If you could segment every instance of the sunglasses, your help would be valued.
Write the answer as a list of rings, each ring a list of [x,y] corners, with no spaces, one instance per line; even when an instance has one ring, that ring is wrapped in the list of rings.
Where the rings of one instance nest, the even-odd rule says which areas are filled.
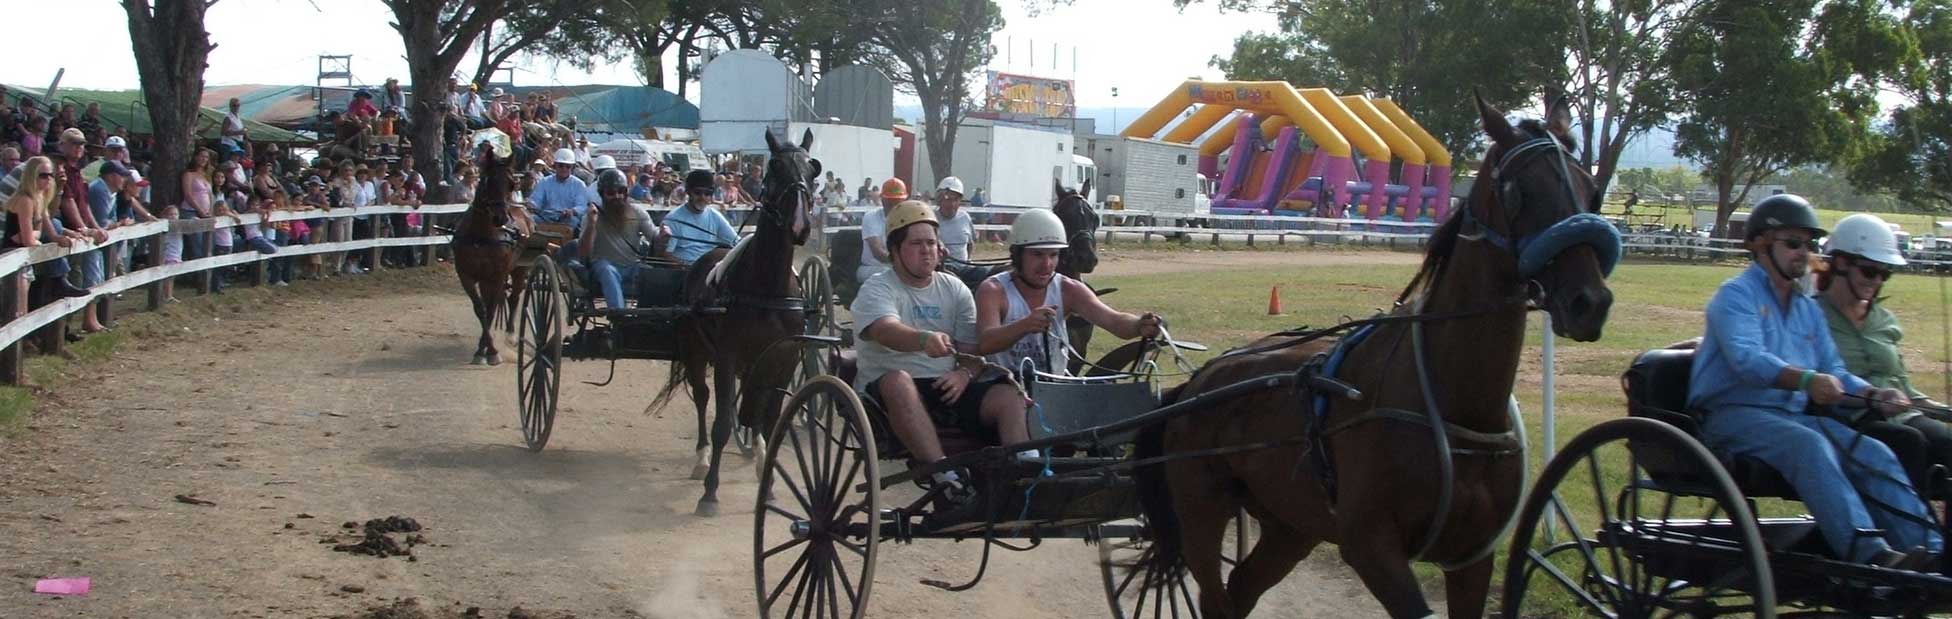
[[[1795,251],[1814,248],[1814,241],[1812,240],[1799,237],[1778,237],[1774,240],[1783,247],[1788,250]]]
[[[38,175],[38,178],[45,180],[52,179],[56,177],[54,173],[44,172]]]
[[[1891,270],[1882,267],[1863,264],[1859,264],[1855,269],[1862,278],[1871,280],[1884,281],[1888,281],[1893,274]]]

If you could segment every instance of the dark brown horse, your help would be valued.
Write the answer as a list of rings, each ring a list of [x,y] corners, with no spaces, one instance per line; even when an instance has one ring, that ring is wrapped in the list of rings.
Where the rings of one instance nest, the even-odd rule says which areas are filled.
[[[515,271],[519,240],[510,235],[505,228],[509,221],[509,198],[514,184],[508,160],[497,157],[491,149],[484,148],[479,159],[481,175],[474,199],[458,221],[451,242],[456,272],[471,301],[481,329],[472,364],[497,365],[502,361],[491,333],[491,326],[499,316],[505,330],[512,331],[515,299],[511,291],[511,274]]]
[[[720,249],[705,254],[687,273],[685,291],[696,312],[680,330],[679,355],[671,364],[671,377],[652,405],[653,410],[667,401],[680,383],[687,384],[698,415],[698,458],[692,478],[705,480],[705,491],[695,510],[699,516],[717,515],[717,496],[723,451],[737,423],[767,429],[782,404],[783,392],[800,357],[791,345],[775,345],[804,332],[806,317],[793,264],[794,249],[805,242],[811,228],[812,183],[820,173],[820,164],[808,156],[813,136],[808,130],[800,144],[779,141],[768,131],[765,136],[771,152],[763,184],[755,232],[732,250]],[[721,398],[708,429],[706,409],[714,385]],[[705,382],[708,368],[713,382]]]
[[[1434,232],[1422,268],[1400,296],[1395,316],[1418,316],[1379,324],[1347,354],[1335,376],[1361,390],[1361,399],[1332,401],[1325,416],[1315,417],[1312,394],[1290,390],[1264,390],[1143,431],[1135,459],[1237,445],[1264,444],[1273,437],[1310,437],[1310,424],[1319,423],[1319,440],[1303,439],[1282,447],[1168,461],[1136,472],[1153,546],[1136,569],[1155,575],[1187,570],[1198,584],[1200,615],[1209,619],[1246,617],[1260,597],[1323,541],[1339,545],[1343,558],[1392,617],[1431,616],[1410,563],[1428,561],[1443,567],[1450,618],[1481,616],[1494,563],[1488,553],[1520,498],[1523,454],[1514,447],[1507,407],[1524,343],[1528,301],[1544,305],[1559,335],[1586,342],[1599,338],[1612,300],[1604,278],[1618,258],[1618,234],[1590,212],[1598,206],[1590,176],[1566,153],[1573,149],[1564,98],[1548,102],[1546,122],[1527,120],[1515,126],[1481,98],[1477,102],[1491,144],[1466,206]],[[1295,334],[1277,334],[1213,360],[1166,398],[1179,401],[1251,377],[1295,372],[1330,346],[1320,340],[1297,346]],[[1222,583],[1222,531],[1241,507],[1260,523],[1261,538]],[[1440,414],[1451,449],[1440,451],[1437,432],[1419,419]],[[1449,508],[1441,507],[1446,461],[1452,462]]]

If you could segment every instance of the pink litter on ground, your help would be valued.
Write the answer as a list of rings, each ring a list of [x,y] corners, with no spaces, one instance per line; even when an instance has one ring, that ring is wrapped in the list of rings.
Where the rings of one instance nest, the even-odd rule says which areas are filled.
[[[35,587],[35,593],[61,595],[85,595],[89,592],[91,585],[91,579],[87,577],[67,578],[44,579],[38,580]]]

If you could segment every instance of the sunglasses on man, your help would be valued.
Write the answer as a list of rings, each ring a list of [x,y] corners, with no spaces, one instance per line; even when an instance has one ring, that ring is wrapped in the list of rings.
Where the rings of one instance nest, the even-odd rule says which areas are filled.
[[[1892,277],[1893,273],[1890,269],[1878,266],[1867,264],[1860,264],[1855,267],[1856,272],[1863,278],[1868,280],[1887,281]]]
[[[1786,237],[1778,237],[1774,240],[1787,250],[1796,251],[1807,249],[1814,249],[1815,245],[1814,240],[1802,237],[1788,236]]]

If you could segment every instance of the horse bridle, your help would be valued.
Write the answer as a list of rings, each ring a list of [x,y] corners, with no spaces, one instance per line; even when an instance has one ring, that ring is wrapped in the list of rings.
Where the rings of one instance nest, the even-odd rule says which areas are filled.
[[[781,185],[777,188],[762,194],[762,201],[769,202],[790,193],[797,198],[796,209],[807,219],[807,225],[794,236],[794,245],[803,245],[813,229],[811,190],[806,181],[797,178],[791,183]],[[759,213],[766,220],[788,231],[792,231],[792,221],[791,216],[776,212],[770,208],[760,208]]]
[[[1547,228],[1522,236],[1513,233],[1525,205],[1523,191],[1513,173],[1513,169],[1538,157],[1549,156],[1554,157],[1553,173],[1574,205],[1582,204],[1568,171],[1568,158],[1563,144],[1555,137],[1548,135],[1523,142],[1502,154],[1491,172],[1491,180],[1498,183],[1495,190],[1504,211],[1504,233],[1485,224],[1470,206],[1460,210],[1463,223],[1474,231],[1459,234],[1458,238],[1470,241],[1485,241],[1516,259],[1520,277],[1529,282],[1559,253],[1575,245],[1591,245],[1599,257],[1603,273],[1609,275],[1618,262],[1621,241],[1617,230],[1601,216],[1584,210],[1556,222]]]

